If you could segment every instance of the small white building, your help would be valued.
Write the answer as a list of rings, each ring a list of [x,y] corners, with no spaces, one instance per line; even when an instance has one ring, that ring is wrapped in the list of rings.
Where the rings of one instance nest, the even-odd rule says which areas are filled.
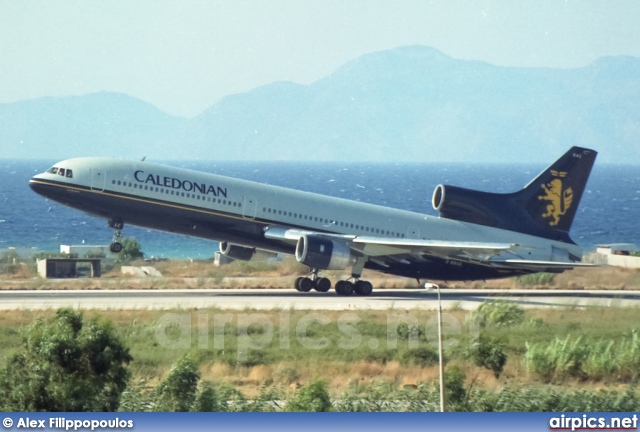
[[[631,252],[637,251],[637,248],[635,244],[621,243],[616,244],[600,245],[596,245],[596,253],[598,256],[598,262],[604,264],[620,267],[631,268],[640,268],[640,257],[636,256],[631,256]]]

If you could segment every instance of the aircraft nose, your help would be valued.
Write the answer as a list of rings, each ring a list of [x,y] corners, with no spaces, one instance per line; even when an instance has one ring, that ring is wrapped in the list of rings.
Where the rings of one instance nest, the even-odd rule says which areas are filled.
[[[44,195],[45,186],[41,181],[39,177],[40,176],[35,176],[29,180],[29,187],[35,192],[41,195]]]

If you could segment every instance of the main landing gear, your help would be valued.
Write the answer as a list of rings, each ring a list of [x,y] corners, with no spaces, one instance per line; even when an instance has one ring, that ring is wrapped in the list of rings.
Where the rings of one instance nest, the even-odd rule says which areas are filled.
[[[319,292],[328,292],[331,288],[331,281],[327,278],[322,277],[318,277],[317,269],[312,269],[309,275],[305,277],[298,277],[295,282],[295,287],[298,291],[303,292],[308,292],[314,289]]]
[[[342,280],[337,282],[335,288],[336,292],[340,295],[349,295],[354,294],[363,296],[367,296],[371,294],[373,290],[373,286],[370,282],[354,278],[354,283],[349,280]]]
[[[356,295],[365,296],[371,295],[373,288],[372,283],[362,280],[354,276],[347,280],[341,280],[336,283],[335,290],[338,295],[347,296],[354,294]],[[328,292],[331,288],[331,281],[327,278],[317,276],[318,269],[313,269],[307,277],[298,277],[295,282],[295,289],[301,292],[308,292],[314,289],[319,292]]]
[[[108,222],[108,226],[114,229],[114,235],[112,241],[110,245],[110,251],[113,253],[117,253],[121,252],[123,247],[120,241],[121,236],[121,232],[124,226],[123,220],[117,219],[110,219]]]

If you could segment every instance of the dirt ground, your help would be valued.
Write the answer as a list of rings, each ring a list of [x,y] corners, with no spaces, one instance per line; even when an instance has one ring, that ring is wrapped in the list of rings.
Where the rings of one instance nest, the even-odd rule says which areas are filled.
[[[306,268],[289,263],[251,267],[231,264],[217,267],[210,261],[165,261],[153,263],[135,262],[131,266],[152,266],[161,273],[162,277],[152,276],[142,277],[123,274],[119,266],[103,274],[101,278],[80,277],[71,279],[45,279],[36,275],[34,271],[26,268],[13,274],[0,274],[0,290],[87,289],[190,289],[223,288],[275,288],[292,289],[295,278],[306,273]],[[599,267],[597,268],[579,268],[555,275],[552,281],[543,285],[516,278],[510,278],[482,281],[457,282],[441,281],[418,281],[365,270],[363,278],[368,280],[377,288],[416,288],[426,282],[433,282],[443,287],[455,289],[525,289],[529,288],[585,290],[595,289],[614,290],[640,290],[640,270],[615,267]],[[346,279],[350,274],[336,271],[327,271],[322,274],[335,281],[341,278]]]

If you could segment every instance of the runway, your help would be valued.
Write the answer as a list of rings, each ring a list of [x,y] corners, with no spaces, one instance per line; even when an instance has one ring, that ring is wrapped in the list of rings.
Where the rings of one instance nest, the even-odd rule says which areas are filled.
[[[55,309],[62,307],[81,309],[197,309],[216,308],[226,310],[388,310],[437,309],[437,294],[435,290],[415,289],[378,289],[369,297],[352,296],[346,297],[338,295],[334,292],[322,293],[301,293],[293,290],[273,289],[190,289],[184,290],[28,290],[0,291],[0,310],[28,309],[32,310]],[[640,291],[576,291],[544,290],[461,290],[441,289],[442,309],[456,309],[473,310],[484,301],[502,299],[516,303],[526,308],[599,307],[640,307]]]

